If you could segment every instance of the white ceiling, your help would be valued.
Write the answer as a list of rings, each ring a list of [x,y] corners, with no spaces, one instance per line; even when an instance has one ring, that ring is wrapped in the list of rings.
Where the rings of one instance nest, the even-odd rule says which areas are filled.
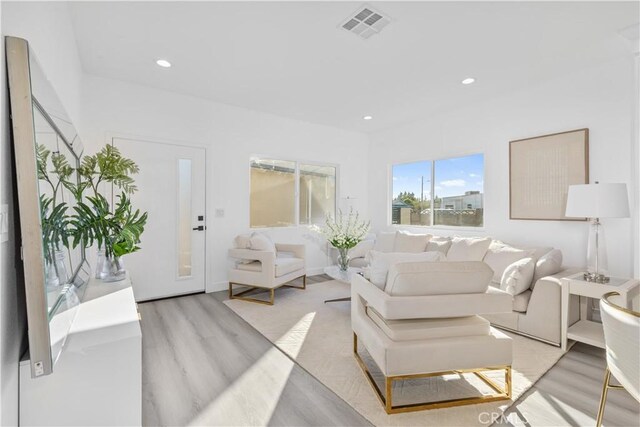
[[[379,34],[365,40],[337,26],[363,2],[77,2],[70,5],[82,63],[87,73],[133,82],[280,115],[357,131],[374,131],[475,102],[630,52],[618,31],[639,21],[639,2],[375,2],[374,7],[389,15],[393,21]],[[154,65],[157,58],[168,58],[174,65],[169,70]],[[475,85],[463,86],[459,82],[468,75],[477,78]],[[374,115],[374,120],[362,121],[364,115]]]

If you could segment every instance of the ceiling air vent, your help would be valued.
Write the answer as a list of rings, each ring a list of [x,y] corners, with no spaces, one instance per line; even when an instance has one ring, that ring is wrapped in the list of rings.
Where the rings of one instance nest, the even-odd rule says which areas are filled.
[[[384,15],[380,12],[367,5],[360,8],[340,25],[345,30],[355,34],[365,39],[369,38],[373,35],[378,33],[391,22],[390,18]]]

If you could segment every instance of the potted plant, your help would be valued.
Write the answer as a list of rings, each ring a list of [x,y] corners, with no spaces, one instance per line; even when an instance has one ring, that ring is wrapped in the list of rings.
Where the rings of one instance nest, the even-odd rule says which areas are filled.
[[[111,145],[106,145],[101,151],[92,156],[85,156],[79,169],[82,180],[79,186],[79,192],[90,191],[92,195],[86,197],[86,203],[83,199],[74,207],[75,213],[71,220],[74,230],[73,247],[83,241],[86,246],[92,246],[95,242],[98,247],[98,260],[96,266],[96,278],[108,281],[116,281],[124,278],[125,272],[122,257],[138,250],[141,236],[148,217],[146,212],[142,213],[137,209],[133,209],[129,195],[137,190],[131,175],[138,173],[138,167],[133,161],[122,156],[118,149]],[[108,201],[99,191],[101,183],[111,183],[114,188],[122,191],[113,210]]]
[[[68,279],[68,274],[65,262],[65,253],[61,247],[69,248],[69,238],[71,234],[69,218],[67,214],[68,204],[62,200],[61,191],[63,187],[74,189],[73,183],[69,180],[74,170],[69,164],[65,156],[58,152],[52,152],[43,145],[39,143],[36,147],[36,156],[38,179],[47,185],[41,190],[40,201],[41,222],[45,265],[45,283],[47,288],[51,289],[66,283]],[[49,170],[49,160],[51,160],[51,170]]]
[[[314,226],[313,228],[324,235],[332,246],[338,250],[338,265],[341,271],[348,271],[349,261],[348,251],[362,241],[370,229],[370,222],[361,220],[358,213],[351,209],[346,219],[341,210],[338,211],[338,216],[335,218],[329,215],[326,219],[324,228]]]

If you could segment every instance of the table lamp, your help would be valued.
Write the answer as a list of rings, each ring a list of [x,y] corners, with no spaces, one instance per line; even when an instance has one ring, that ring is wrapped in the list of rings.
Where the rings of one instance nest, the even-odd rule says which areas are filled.
[[[583,275],[586,281],[601,283],[608,283],[606,251],[602,226],[599,218],[626,218],[630,217],[627,188],[625,183],[599,183],[593,184],[569,185],[565,216],[570,217],[586,217],[592,220],[590,228],[589,241],[587,252],[587,272]]]

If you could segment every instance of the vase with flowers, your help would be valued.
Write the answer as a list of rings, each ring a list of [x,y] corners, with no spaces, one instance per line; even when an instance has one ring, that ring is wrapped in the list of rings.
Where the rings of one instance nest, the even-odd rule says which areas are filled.
[[[340,271],[347,272],[349,265],[349,250],[362,241],[367,234],[370,228],[370,222],[361,219],[358,212],[351,210],[345,216],[340,209],[336,217],[331,216],[327,216],[324,227],[320,227],[314,226],[315,229],[326,237],[331,246],[338,250],[338,256],[337,260]]]

